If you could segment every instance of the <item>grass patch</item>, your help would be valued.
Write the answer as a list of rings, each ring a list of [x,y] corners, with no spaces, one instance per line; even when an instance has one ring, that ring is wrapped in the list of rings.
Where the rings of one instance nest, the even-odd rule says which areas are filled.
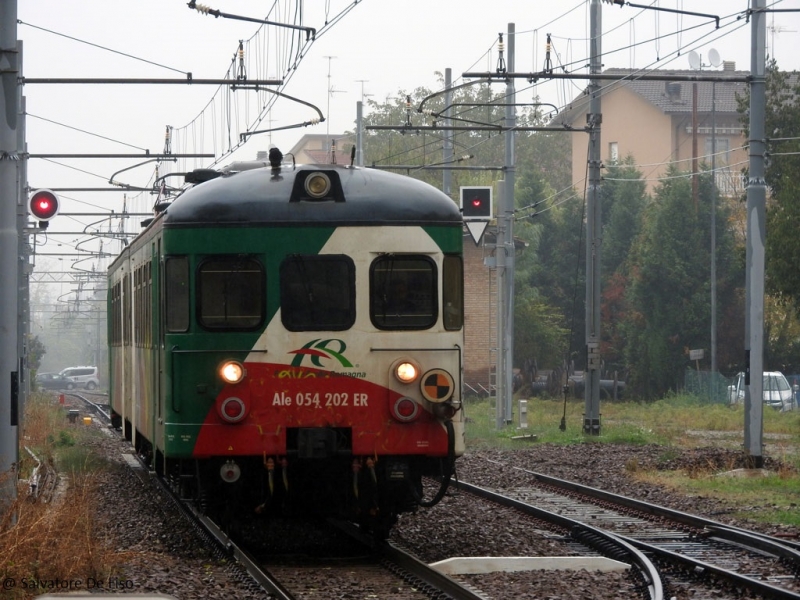
[[[713,473],[699,474],[695,472],[667,471],[638,476],[639,479],[666,486],[683,494],[719,498],[738,508],[734,514],[738,517],[771,524],[775,523],[800,527],[800,514],[798,510],[800,494],[800,478],[795,472],[792,476],[784,472],[773,473],[765,476],[750,477]]]
[[[21,482],[16,502],[0,518],[0,576],[15,581],[16,587],[4,590],[3,597],[16,600],[48,593],[72,591],[62,587],[67,582],[82,582],[81,591],[86,591],[88,578],[100,581],[108,578],[120,556],[107,552],[95,521],[93,496],[97,485],[95,470],[104,460],[93,455],[84,444],[92,435],[102,435],[93,428],[68,423],[65,410],[54,402],[49,394],[34,394],[27,401],[23,427],[22,444],[32,450],[41,461],[56,465],[63,484],[48,502],[32,502],[27,499],[28,487]],[[20,456],[22,478],[29,475],[35,462],[22,448]]]

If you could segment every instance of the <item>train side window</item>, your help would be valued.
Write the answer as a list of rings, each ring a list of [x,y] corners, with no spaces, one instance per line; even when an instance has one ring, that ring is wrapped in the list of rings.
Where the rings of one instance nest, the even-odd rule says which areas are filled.
[[[167,332],[186,332],[189,327],[189,278],[188,257],[168,257],[165,262],[166,328]]]
[[[203,261],[198,268],[197,295],[197,313],[200,324],[205,328],[215,330],[253,330],[262,325],[265,317],[265,274],[262,265],[255,259],[238,255],[236,256],[217,256]]]
[[[452,255],[445,255],[443,263],[443,323],[446,330],[460,330],[463,326],[464,319],[463,292],[463,264],[460,256]]]
[[[349,329],[355,323],[355,267],[352,259],[343,255],[290,255],[282,263],[280,269],[281,320],[285,328],[291,331],[340,331]]]
[[[370,314],[372,322],[378,329],[393,330],[413,330],[428,329],[435,325],[438,315],[437,274],[435,262],[429,257],[421,255],[386,255],[378,258],[372,263],[370,274]]]

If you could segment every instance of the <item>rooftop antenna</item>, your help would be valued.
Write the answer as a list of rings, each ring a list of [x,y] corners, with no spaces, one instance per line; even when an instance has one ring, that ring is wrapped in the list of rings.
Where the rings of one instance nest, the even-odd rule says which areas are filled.
[[[341,92],[340,90],[335,90],[332,85],[331,80],[331,60],[338,58],[335,56],[325,56],[324,58],[328,59],[328,73],[327,77],[328,81],[327,100],[326,119],[326,151],[330,153],[330,99],[333,94]]]

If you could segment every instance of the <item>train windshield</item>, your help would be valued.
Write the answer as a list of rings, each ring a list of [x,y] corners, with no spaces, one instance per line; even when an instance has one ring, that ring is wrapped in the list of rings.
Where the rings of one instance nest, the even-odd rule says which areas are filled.
[[[436,265],[430,257],[419,255],[385,255],[373,261],[370,277],[370,313],[373,324],[380,329],[428,329],[434,325],[438,317],[438,307]]]
[[[340,331],[349,329],[355,323],[355,267],[352,259],[344,255],[293,255],[286,258],[280,266],[281,319],[285,328],[291,331]]]
[[[216,330],[254,330],[263,323],[265,315],[265,279],[264,270],[260,263],[254,259],[241,256],[218,256],[203,261],[198,268],[198,320],[204,328]]]

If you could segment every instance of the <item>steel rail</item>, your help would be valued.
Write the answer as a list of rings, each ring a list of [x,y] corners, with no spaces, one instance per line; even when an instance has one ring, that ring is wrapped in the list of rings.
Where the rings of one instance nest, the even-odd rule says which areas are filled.
[[[706,529],[720,539],[736,544],[752,551],[767,552],[779,558],[795,563],[797,552],[780,541],[760,534],[728,526],[683,512],[642,502],[591,487],[537,473],[517,467],[513,467],[553,487],[579,493],[625,507],[635,509],[651,515],[673,518],[679,522],[700,529]],[[740,588],[744,587],[764,597],[786,600],[800,600],[800,594],[669,550],[624,535],[613,534],[619,539],[643,552],[657,556],[666,561],[680,564],[689,570],[698,573],[712,573]],[[541,514],[555,516],[554,522],[573,520],[502,495],[459,481],[457,486],[507,506],[511,506],[534,516]]]
[[[388,540],[377,540],[360,529],[352,523],[336,519],[328,519],[330,524],[354,539],[370,548],[381,555],[384,559],[398,567],[418,580],[424,585],[437,592],[430,597],[454,600],[487,600],[486,596],[481,595],[447,575],[438,571]],[[446,594],[444,598],[441,593]]]
[[[688,513],[658,505],[641,501],[602,490],[524,469],[520,467],[511,467],[530,476],[537,480],[555,487],[575,492],[658,517],[665,517],[696,528],[710,531],[718,538],[756,548],[792,562],[800,569],[800,543],[776,538]]]
[[[210,540],[222,554],[234,560],[235,565],[245,571],[252,580],[276,600],[297,600],[295,596],[286,590],[280,583],[259,567],[255,560],[251,556],[232,541],[210,518],[203,514],[193,505],[176,497],[165,480],[154,472],[148,472],[151,481],[155,482],[173,502],[179,510],[191,520],[200,532]],[[135,455],[144,468],[149,469],[141,460],[138,455]]]
[[[504,506],[518,510],[525,514],[569,529],[573,538],[587,545],[591,545],[607,556],[610,548],[614,559],[627,562],[633,566],[647,588],[650,600],[664,600],[664,590],[660,574],[656,566],[628,540],[623,537],[566,517],[462,481],[451,481],[451,485],[475,495]]]

